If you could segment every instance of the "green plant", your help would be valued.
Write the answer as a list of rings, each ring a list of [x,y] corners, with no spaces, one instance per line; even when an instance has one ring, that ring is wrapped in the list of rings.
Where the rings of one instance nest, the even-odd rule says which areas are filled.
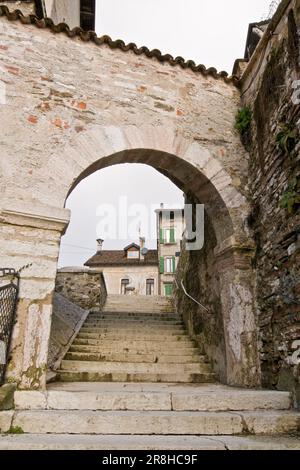
[[[286,124],[280,124],[281,131],[277,134],[276,139],[276,141],[280,149],[287,154],[290,154],[295,147],[297,142],[298,132],[296,127],[292,124],[284,123]]]
[[[297,187],[297,179],[295,178],[291,180],[289,184],[288,189],[283,195],[280,202],[280,207],[286,209],[290,215],[293,213],[296,205],[300,204],[300,195],[299,191]]]
[[[10,434],[22,434],[24,433],[23,429],[19,426],[11,426],[11,427],[8,432]]]
[[[238,110],[236,117],[236,122],[235,127],[239,132],[242,136],[244,134],[250,129],[252,117],[252,112],[250,107],[246,106]]]

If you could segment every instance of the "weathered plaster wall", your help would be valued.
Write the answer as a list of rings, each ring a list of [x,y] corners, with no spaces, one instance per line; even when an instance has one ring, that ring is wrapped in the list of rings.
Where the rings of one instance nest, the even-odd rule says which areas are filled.
[[[47,17],[51,18],[54,22],[56,24],[64,22],[69,24],[68,25],[72,28],[80,26],[80,0],[45,0],[45,5]]]
[[[96,309],[101,310],[106,300],[107,292],[103,272],[95,269],[81,268],[62,268],[57,272],[55,289],[57,293],[61,294],[71,302],[86,310]]]
[[[300,404],[300,389],[299,380],[300,372],[299,355],[295,354],[300,347],[300,169],[300,5],[300,0],[295,0],[281,4],[287,8],[269,38],[253,58],[242,79],[242,89],[244,104],[251,107],[253,115],[248,145],[250,152],[249,183],[252,201],[252,213],[249,220],[256,241],[257,299],[259,308],[260,352],[263,382],[263,386],[294,390]],[[289,128],[291,138],[286,141],[287,146],[278,144],[279,134],[285,128]],[[282,204],[284,200],[292,204],[290,210]],[[283,136],[288,135],[285,130]]]
[[[53,297],[53,308],[51,329],[48,358],[47,364],[49,369],[54,370],[59,368],[61,361],[68,350],[74,338],[75,338],[88,315],[89,311],[83,309],[77,305],[71,302],[62,295],[55,293]]]

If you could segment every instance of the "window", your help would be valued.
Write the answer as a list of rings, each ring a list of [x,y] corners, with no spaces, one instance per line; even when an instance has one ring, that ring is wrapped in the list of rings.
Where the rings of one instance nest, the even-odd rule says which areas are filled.
[[[147,279],[146,282],[146,295],[154,295],[154,279]]]
[[[127,254],[127,258],[130,259],[139,259],[139,251],[135,250],[133,251],[129,251],[128,249]]]
[[[160,243],[163,244],[174,244],[176,243],[175,234],[175,228],[166,228],[160,230]]]
[[[173,273],[173,259],[170,257],[169,257],[165,259],[165,269],[166,273]]]
[[[127,288],[130,282],[129,279],[122,279],[121,282],[121,295],[126,295],[127,291]]]
[[[161,257],[160,260],[160,274],[164,274],[164,273],[168,274],[172,274],[176,272],[176,260],[174,256],[170,257]]]

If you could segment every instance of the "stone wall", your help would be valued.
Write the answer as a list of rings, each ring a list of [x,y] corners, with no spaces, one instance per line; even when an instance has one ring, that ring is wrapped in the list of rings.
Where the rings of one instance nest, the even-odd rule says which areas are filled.
[[[101,310],[106,300],[107,293],[104,279],[102,271],[96,269],[82,268],[64,268],[57,271],[55,291],[60,294],[61,294],[71,302],[86,310],[96,309]]]
[[[268,387],[275,387],[281,390],[294,390],[300,404],[300,389],[299,380],[300,370],[298,349],[300,348],[300,167],[300,98],[300,4],[299,0],[281,2],[281,15],[276,15],[265,39],[261,43],[242,77],[242,89],[244,105],[252,109],[252,123],[245,142],[250,152],[249,185],[252,202],[252,213],[249,219],[256,243],[255,265],[257,274],[257,300],[259,309],[260,351],[263,386]]]
[[[184,242],[183,245],[176,275],[176,279],[177,287],[175,291],[175,300],[177,311],[181,313],[190,335],[196,342],[202,353],[206,354],[218,378],[222,383],[226,382],[226,357],[224,332],[219,285],[219,279],[215,264],[214,248],[216,247],[216,240],[214,232],[207,216],[205,218],[205,244],[203,250],[199,251],[186,251]],[[189,294],[209,310],[208,312],[186,296],[181,285],[181,281]]]
[[[88,315],[89,311],[81,308],[68,300],[63,296],[55,292],[53,300],[53,306],[51,330],[48,357],[48,368],[54,370],[59,368],[61,361],[68,350],[74,338],[75,338]]]

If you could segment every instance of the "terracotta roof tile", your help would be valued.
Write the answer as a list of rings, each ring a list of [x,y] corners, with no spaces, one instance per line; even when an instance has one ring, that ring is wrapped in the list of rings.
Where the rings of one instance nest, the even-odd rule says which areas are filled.
[[[41,19],[34,15],[24,16],[20,10],[10,11],[6,5],[0,5],[0,16],[6,16],[9,21],[19,21],[23,24],[33,24],[39,28],[48,28],[54,33],[65,33],[69,38],[73,38],[77,36],[84,42],[92,41],[99,46],[106,45],[113,49],[119,49],[125,52],[132,51],[137,55],[144,55],[149,58],[155,57],[159,62],[166,62],[173,66],[179,65],[182,69],[189,69],[196,73],[200,73],[205,76],[211,76],[217,79],[222,79],[227,83],[231,82],[238,87],[239,82],[239,78],[235,76],[229,77],[227,72],[223,71],[219,72],[213,67],[207,69],[203,64],[198,65],[192,60],[187,61],[181,57],[174,58],[171,54],[162,54],[160,50],[156,49],[150,50],[144,46],[139,48],[135,43],[130,43],[126,45],[123,40],[112,40],[109,36],[105,35],[99,38],[96,33],[92,31],[85,31],[79,27],[71,29],[66,23],[54,24],[53,20],[49,18]]]
[[[142,265],[143,266],[147,265],[156,266],[158,265],[158,254],[157,250],[149,250],[144,260],[134,259],[128,259],[124,250],[104,250],[99,253],[97,253],[88,260],[84,265],[92,267],[99,266],[99,267],[106,266],[118,266],[122,265],[131,266],[137,265],[136,266]]]

